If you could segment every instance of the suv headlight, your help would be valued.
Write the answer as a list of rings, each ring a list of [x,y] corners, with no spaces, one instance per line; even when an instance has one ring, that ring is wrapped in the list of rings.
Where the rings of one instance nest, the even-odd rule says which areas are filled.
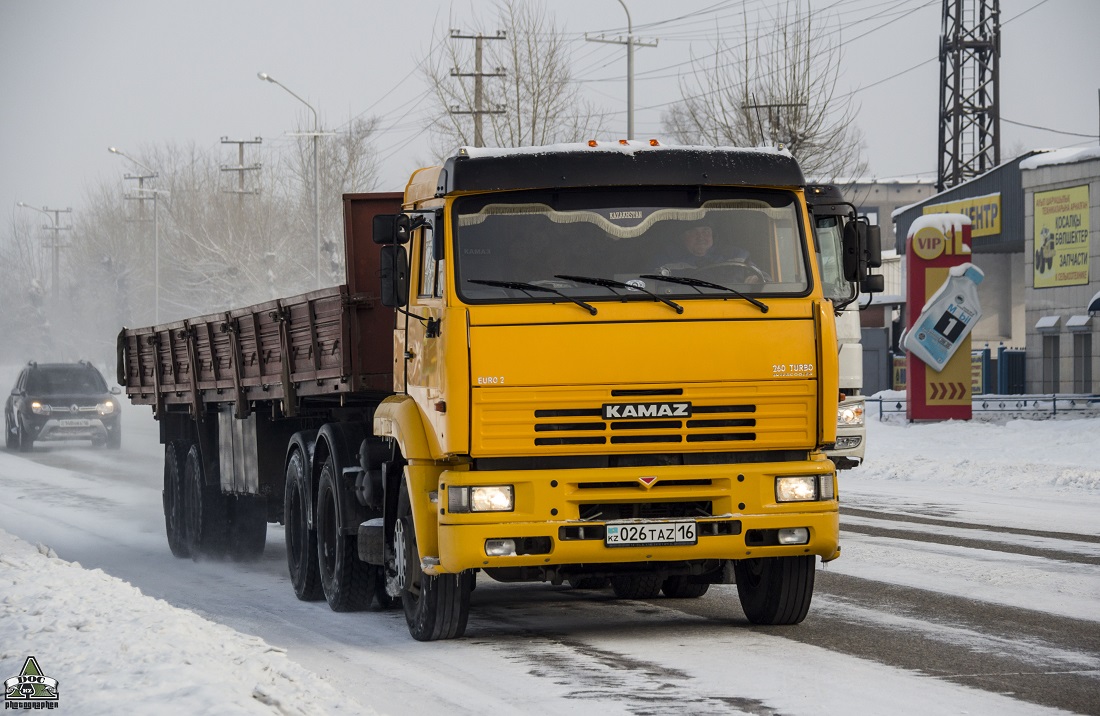
[[[37,401],[33,401],[29,404],[33,413],[41,415],[50,415],[52,410],[50,405]]]
[[[847,427],[860,427],[864,425],[864,403],[851,403],[838,405],[837,422],[838,426]]]
[[[115,412],[117,406],[114,401],[108,400],[97,405],[97,412],[102,416],[110,415]]]

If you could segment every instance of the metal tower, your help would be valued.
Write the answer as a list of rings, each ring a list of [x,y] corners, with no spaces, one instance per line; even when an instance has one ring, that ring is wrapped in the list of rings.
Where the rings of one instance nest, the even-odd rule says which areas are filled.
[[[941,99],[937,190],[942,191],[988,171],[1000,163],[999,114],[999,80],[1000,24],[999,0],[943,0],[943,26],[940,51],[941,79],[940,83]]]

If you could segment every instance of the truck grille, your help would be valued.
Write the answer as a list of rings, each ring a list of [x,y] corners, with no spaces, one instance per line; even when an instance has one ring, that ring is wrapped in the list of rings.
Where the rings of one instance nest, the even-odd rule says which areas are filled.
[[[659,450],[665,452],[716,450],[751,450],[805,447],[813,442],[814,432],[815,397],[813,380],[738,385],[723,384],[660,388],[589,388],[577,387],[553,389],[491,388],[473,390],[473,424],[471,452],[474,456],[555,453],[580,453]]]

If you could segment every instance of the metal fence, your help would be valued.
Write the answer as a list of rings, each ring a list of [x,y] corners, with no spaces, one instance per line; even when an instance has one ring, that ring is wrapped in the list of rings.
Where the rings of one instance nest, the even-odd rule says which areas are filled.
[[[1011,420],[1024,419],[1028,420],[1069,419],[1100,417],[1100,394],[1025,394],[1021,395],[977,395],[972,398],[972,419],[981,422],[1003,423]],[[884,422],[906,422],[907,402],[905,398],[869,397],[867,401],[868,405],[877,404],[879,421]]]

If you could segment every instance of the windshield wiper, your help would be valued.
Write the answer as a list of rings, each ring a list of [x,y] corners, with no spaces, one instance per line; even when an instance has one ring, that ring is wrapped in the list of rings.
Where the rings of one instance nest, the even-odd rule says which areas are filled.
[[[760,301],[735,289],[692,277],[666,276],[648,274],[639,276],[642,278],[669,282],[694,287],[699,293],[703,293],[699,288],[709,288],[730,293],[749,302],[760,309],[761,313],[767,313],[769,309],[767,305]]]
[[[661,297],[641,287],[611,279],[565,275],[554,275],[557,278],[578,283],[584,283],[607,288],[617,295],[621,295],[614,289],[622,289],[638,291],[647,295],[655,300],[663,303],[671,307],[679,314],[683,313],[683,307],[672,301]]]
[[[530,295],[530,291],[552,293],[562,297],[585,309],[592,315],[597,315],[597,309],[584,301],[569,296],[554,288],[545,287],[523,282],[504,281],[477,279],[466,279],[470,283],[484,285],[492,287],[504,288],[522,291]]]

